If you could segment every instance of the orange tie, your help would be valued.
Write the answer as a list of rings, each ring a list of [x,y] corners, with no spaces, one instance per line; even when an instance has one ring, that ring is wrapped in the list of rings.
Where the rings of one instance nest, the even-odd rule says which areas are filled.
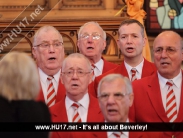
[[[169,122],[174,122],[177,117],[177,110],[175,96],[173,89],[172,85],[173,87],[173,82],[170,80],[168,80],[166,84],[168,85],[168,91],[166,99],[166,114],[169,120]]]
[[[132,82],[136,80],[137,80],[136,75],[136,69],[134,68],[132,68],[131,71],[132,74],[131,81]]]
[[[78,112],[79,104],[80,103],[73,103],[72,106],[74,109],[74,113],[73,117],[72,122],[81,122],[81,119]]]
[[[47,91],[47,106],[50,107],[55,104],[56,98],[56,94],[54,89],[52,79],[54,78],[52,76],[48,76],[48,78],[47,78],[49,82],[48,88]]]

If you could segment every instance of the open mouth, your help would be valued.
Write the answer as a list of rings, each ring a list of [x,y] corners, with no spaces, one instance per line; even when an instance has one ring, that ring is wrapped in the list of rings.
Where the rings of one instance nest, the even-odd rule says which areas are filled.
[[[72,84],[71,86],[74,87],[78,87],[80,85],[76,84]]]
[[[127,50],[133,50],[135,48],[132,47],[128,47]]]
[[[108,109],[108,113],[112,113],[113,115],[113,113],[117,113],[117,110],[113,109]]]
[[[167,62],[163,62],[160,64],[165,65],[169,65],[169,63]]]
[[[55,60],[57,58],[52,57],[47,60]]]
[[[87,47],[87,49],[95,49],[92,47]]]

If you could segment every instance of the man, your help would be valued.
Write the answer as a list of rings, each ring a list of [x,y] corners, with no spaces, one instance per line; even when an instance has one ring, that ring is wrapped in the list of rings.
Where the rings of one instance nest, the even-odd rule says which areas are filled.
[[[63,61],[62,68],[61,79],[63,84],[64,84],[66,91],[66,96],[59,102],[50,108],[51,113],[53,122],[78,122],[76,123],[83,122],[99,122],[103,120],[103,117],[100,110],[97,99],[90,94],[88,92],[88,85],[91,83],[93,75],[90,61],[83,55],[78,53],[73,53],[75,54],[71,54]],[[53,132],[53,138],[57,138],[66,137],[67,133],[61,132]],[[79,135],[83,135],[83,133],[79,133]],[[67,135],[72,135],[72,133],[71,133]],[[74,135],[75,137],[75,132]]]
[[[61,89],[62,89],[61,82],[59,81],[61,69],[61,65],[64,58],[64,52],[63,39],[60,33],[54,27],[50,26],[42,26],[35,34],[33,40],[32,54],[35,59],[37,64],[40,77],[40,81],[42,88],[39,95],[38,100],[44,101],[48,106],[49,107],[53,105],[61,99],[64,95],[64,94]]]
[[[181,37],[176,32],[170,31],[164,31],[157,36],[154,41],[153,46],[154,62],[157,68],[157,73],[154,73],[153,75],[134,82],[133,84],[134,94],[135,99],[134,100],[134,104],[130,111],[130,118],[137,122],[163,122],[163,123],[183,122],[183,96],[182,73],[181,66],[183,58],[183,42]],[[172,132],[164,132],[164,138],[172,137],[181,138],[183,137],[183,132],[173,132],[177,129],[176,125],[172,128]]]
[[[116,68],[111,70],[104,74],[96,78],[94,83],[95,89],[96,92],[98,84],[100,80],[100,79],[104,77],[105,75],[113,73],[117,73],[122,74],[122,75],[127,77],[132,81],[151,75],[155,72],[156,69],[153,63],[151,63],[145,59],[143,58],[142,51],[145,44],[146,39],[144,36],[144,28],[142,24],[138,21],[133,19],[127,19],[122,22],[118,30],[118,38],[117,43],[124,57],[124,61],[122,61],[121,65]]]
[[[102,79],[99,84],[98,91],[98,97],[99,105],[101,109],[105,119],[105,122],[108,123],[112,122],[113,123],[127,123],[131,122],[128,118],[129,109],[131,106],[133,102],[134,97],[130,80],[126,77],[124,77],[120,74],[110,74],[102,78]],[[147,133],[143,132],[133,132],[123,131],[125,132],[120,131],[116,132],[117,131],[110,131],[108,132],[98,132],[100,133],[94,132],[94,134],[93,135],[97,137],[108,138],[117,138],[115,137],[124,138],[134,138],[143,137],[147,138],[151,137],[156,138],[160,135],[159,133],[155,133],[148,136],[147,137]]]
[[[118,65],[107,61],[103,58],[102,57],[102,53],[106,46],[106,34],[105,32],[100,25],[96,22],[87,22],[79,29],[78,36],[78,41],[77,43],[80,53],[86,56],[90,61],[93,66],[94,74],[93,81],[95,78],[95,77],[99,76],[108,71],[118,66]],[[95,97],[97,96],[94,92],[94,86],[92,82],[89,86],[89,92],[95,96]]]

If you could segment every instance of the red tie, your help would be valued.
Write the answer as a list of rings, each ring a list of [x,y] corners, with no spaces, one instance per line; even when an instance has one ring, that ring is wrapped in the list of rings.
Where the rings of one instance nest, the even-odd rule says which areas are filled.
[[[137,80],[136,75],[136,70],[137,69],[133,68],[131,70],[132,75],[131,80],[131,82]]]
[[[72,106],[74,109],[74,113],[73,117],[72,122],[81,122],[81,119],[78,112],[79,104],[77,103],[73,103]]]
[[[177,117],[177,110],[175,96],[173,89],[172,85],[173,87],[173,82],[170,80],[168,80],[166,84],[168,85],[168,92],[166,98],[166,114],[169,120],[169,122],[174,122]]]
[[[113,134],[116,138],[120,138],[120,137],[122,134],[122,132],[113,132]]]
[[[48,78],[47,78],[49,82],[48,88],[47,91],[47,106],[50,107],[55,104],[56,98],[56,94],[54,89],[52,79],[54,78],[52,76],[48,76]]]

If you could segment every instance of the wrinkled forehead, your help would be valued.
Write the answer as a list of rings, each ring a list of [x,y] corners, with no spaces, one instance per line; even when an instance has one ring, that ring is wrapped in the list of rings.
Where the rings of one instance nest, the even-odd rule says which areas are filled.
[[[37,33],[36,38],[37,41],[50,41],[48,40],[54,41],[59,40],[57,41],[62,41],[61,33],[60,35],[59,32],[55,30],[51,29],[53,30],[49,29],[51,30],[41,30]]]
[[[110,81],[107,80],[102,83],[101,86],[100,92],[103,93],[103,92],[108,93],[115,94],[113,93],[124,92],[125,90],[125,86],[126,88],[124,81],[120,78],[118,78],[114,80],[108,80]]]
[[[162,34],[160,35],[156,38],[155,39],[153,44],[153,48],[162,47],[171,47],[180,48],[181,46],[181,41],[179,37],[176,36],[178,35],[173,34],[169,35],[171,34]]]
[[[74,57],[76,58],[69,58],[65,60],[65,63],[62,68],[63,71],[66,70],[72,69],[77,70],[79,69],[84,70],[88,70],[89,68],[89,66],[87,62],[84,58],[78,58]]]

